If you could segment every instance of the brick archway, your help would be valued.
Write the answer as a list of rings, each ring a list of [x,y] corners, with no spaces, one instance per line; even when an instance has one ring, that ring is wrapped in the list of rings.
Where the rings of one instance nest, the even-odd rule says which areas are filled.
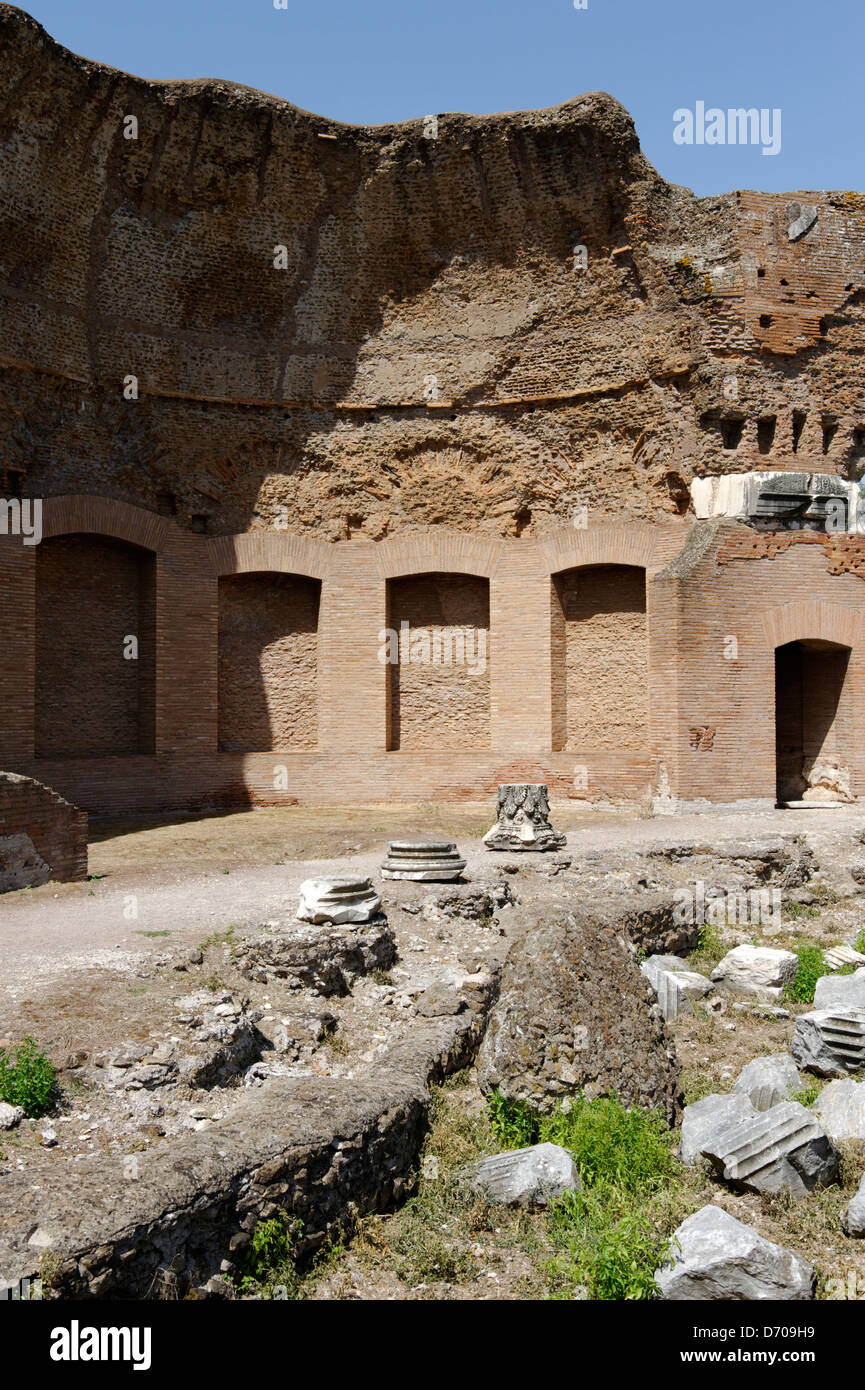
[[[774,649],[795,641],[813,640],[828,642],[855,650],[865,642],[865,616],[854,609],[818,600],[798,600],[766,612],[762,619],[762,629],[767,648]]]

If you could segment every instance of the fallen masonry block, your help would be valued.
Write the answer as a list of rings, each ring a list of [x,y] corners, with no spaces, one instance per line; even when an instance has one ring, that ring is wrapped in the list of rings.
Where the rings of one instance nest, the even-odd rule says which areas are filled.
[[[387,857],[381,867],[382,879],[421,881],[450,881],[459,878],[467,863],[459,854],[454,842],[418,841],[395,841],[389,843]]]
[[[734,1093],[742,1092],[748,1095],[756,1111],[764,1112],[781,1102],[791,1099],[791,1093],[803,1088],[803,1080],[792,1058],[786,1052],[757,1058],[742,1068],[733,1088]]]
[[[581,1189],[581,1184],[576,1166],[570,1153],[562,1147],[551,1143],[543,1143],[538,1145],[493,1156],[463,1169],[462,1174],[474,1189],[493,1201],[509,1205],[530,1206],[545,1206],[566,1192]]]
[[[713,989],[711,981],[699,973],[683,969],[671,969],[660,967],[656,962],[676,959],[676,957],[650,957],[641,966],[641,970],[655,989],[663,1016],[666,1021],[673,1021],[681,1014],[693,1013],[693,1000],[702,998]]]
[[[816,1271],[806,1260],[794,1252],[769,1241],[718,1207],[708,1205],[679,1225],[671,1240],[671,1259],[654,1275],[659,1297],[667,1301],[753,1300],[758,1301],[805,1301],[813,1299],[816,1283]]]
[[[711,981],[719,988],[742,994],[753,994],[763,998],[776,998],[780,996],[785,985],[795,977],[798,966],[798,957],[792,952],[773,948],[742,945],[731,950],[718,964],[712,972]]]
[[[726,1095],[710,1095],[686,1107],[683,1113],[680,1135],[679,1153],[680,1161],[689,1166],[694,1165],[701,1155],[705,1146],[713,1143],[717,1134],[732,1124],[739,1123],[753,1117],[756,1112],[748,1095],[731,1093]]]
[[[852,1139],[865,1140],[865,1083],[851,1080],[834,1080],[827,1085],[811,1108],[831,1138],[836,1141]]]
[[[849,1007],[814,1011],[798,1017],[790,1049],[793,1058],[801,1068],[823,1076],[842,1077],[865,1068],[865,1009]]]
[[[865,1176],[864,1174],[858,1190],[841,1217],[842,1228],[850,1238],[865,1238]]]
[[[826,975],[817,980],[814,998],[815,1009],[845,1008],[850,1006],[865,1009],[865,967],[857,970],[854,974],[846,976]]]
[[[325,997],[348,995],[355,980],[376,970],[388,970],[394,963],[397,954],[394,934],[386,918],[379,914],[368,923],[304,925],[296,924],[275,930],[270,935],[241,941],[235,948],[235,961],[244,977],[260,983],[273,979],[297,980],[299,984]]]
[[[774,1193],[786,1189],[798,1199],[816,1188],[829,1185],[837,1179],[840,1163],[840,1154],[813,1114],[796,1102],[784,1102],[750,1119],[732,1123],[715,1132],[701,1150],[725,1181],[750,1191]]]
[[[865,966],[865,956],[848,944],[842,944],[824,950],[823,954],[826,962],[834,972],[848,965]]]
[[[367,923],[381,911],[381,898],[374,888],[369,878],[354,877],[308,879],[301,884],[297,918],[302,921],[334,924]]]

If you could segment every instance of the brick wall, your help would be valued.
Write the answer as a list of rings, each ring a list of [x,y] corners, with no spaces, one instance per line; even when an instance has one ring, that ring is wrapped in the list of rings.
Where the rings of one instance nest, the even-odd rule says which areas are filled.
[[[390,717],[389,747],[396,749],[486,748],[490,741],[490,605],[488,581],[468,575],[429,574],[388,582],[388,628],[395,634],[402,653],[407,649],[409,661],[388,662]]]
[[[219,582],[219,751],[236,752],[315,748],[318,738],[317,637],[320,584],[313,580],[281,574],[246,574],[223,577]]]
[[[631,567],[610,566],[573,570],[555,577],[553,604],[553,671],[556,729],[563,749],[644,749],[648,740],[648,649],[645,572]]]
[[[50,788],[35,780],[0,771],[0,837],[23,834],[29,836],[38,853],[51,869],[51,876],[58,881],[81,881],[87,876],[87,834],[88,818],[86,812],[67,802]]]
[[[101,537],[71,535],[46,540],[36,548],[36,701],[35,732],[36,752],[39,757],[121,755],[152,751],[154,734],[154,571],[152,555]],[[127,657],[130,636],[137,641],[137,658]]]

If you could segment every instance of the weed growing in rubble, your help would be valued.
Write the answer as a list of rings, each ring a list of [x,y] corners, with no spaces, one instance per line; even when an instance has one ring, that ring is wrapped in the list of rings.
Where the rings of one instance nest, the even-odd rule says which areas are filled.
[[[862,954],[865,954],[865,929],[862,929],[858,934],[853,943],[853,949]]]
[[[819,947],[811,944],[803,944],[793,948],[798,958],[798,964],[796,975],[784,988],[784,998],[795,1002],[806,1003],[813,1002],[817,980],[831,972]]]
[[[37,1120],[50,1109],[57,1093],[57,1073],[46,1054],[38,1048],[34,1040],[29,1036],[12,1052],[0,1051],[0,1100],[23,1108],[27,1116]]]
[[[672,1154],[669,1131],[661,1115],[626,1109],[616,1098],[574,1099],[567,1110],[539,1117],[526,1106],[495,1095],[489,1099],[490,1122],[499,1140],[511,1148],[538,1142],[556,1143],[572,1152],[583,1184],[582,1190],[568,1193],[551,1205],[548,1215],[549,1237],[556,1252],[548,1264],[554,1297],[572,1298],[578,1288],[590,1298],[608,1300],[649,1298],[654,1290],[654,1273],[663,1261],[668,1244],[667,1222],[652,1210],[652,1197],[675,1189],[679,1167]]]
[[[300,1222],[281,1215],[257,1223],[239,1265],[239,1270],[234,1282],[240,1293],[272,1297],[275,1287],[286,1290],[293,1289],[298,1281],[291,1249],[300,1231]]]

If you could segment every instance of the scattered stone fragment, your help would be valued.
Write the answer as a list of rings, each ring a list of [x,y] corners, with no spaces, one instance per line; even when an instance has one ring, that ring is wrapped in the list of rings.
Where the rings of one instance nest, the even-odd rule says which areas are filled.
[[[0,1102],[0,1131],[8,1131],[18,1126],[25,1115],[25,1111],[22,1107],[9,1104],[5,1102]]]
[[[865,1238],[865,1176],[864,1174],[858,1190],[841,1217],[842,1228],[850,1238]]]
[[[814,1006],[816,1010],[835,1008],[857,1007],[865,1010],[865,967],[857,970],[854,974],[846,976],[834,975],[826,975],[817,980],[814,998]]]
[[[688,970],[685,962],[679,962],[677,956],[651,956],[641,964],[641,971],[649,980],[656,992],[662,1013],[666,1021],[673,1021],[681,1014],[693,1014],[693,1000],[702,998],[713,989],[711,981],[701,974]],[[663,962],[676,962],[673,966],[663,964]]]
[[[567,837],[554,831],[549,823],[549,807],[547,787],[541,784],[503,784],[498,789],[497,822],[484,837],[483,842],[489,850],[546,852],[565,848]]]
[[[733,1087],[733,1091],[746,1093],[757,1111],[762,1112],[768,1110],[779,1103],[790,1099],[793,1093],[803,1088],[803,1080],[792,1058],[786,1052],[764,1057],[758,1057],[743,1067]]]
[[[421,1016],[431,1018],[451,1016],[457,1014],[467,1007],[466,1002],[454,987],[444,983],[436,983],[426,990],[419,999],[417,1006],[417,1011]]]
[[[848,965],[865,966],[865,956],[848,944],[843,944],[828,948],[823,951],[824,959],[834,972]]]
[[[368,877],[337,877],[305,880],[301,885],[297,916],[300,921],[339,924],[368,922],[381,911],[381,899]]]
[[[823,1127],[833,1140],[838,1141],[852,1139],[865,1140],[865,1083],[848,1080],[834,1080],[824,1088],[812,1107],[812,1111],[818,1116]]]
[[[571,1154],[562,1147],[548,1142],[527,1148],[507,1152],[484,1159],[461,1171],[474,1188],[493,1201],[509,1205],[530,1206],[544,1206],[563,1195],[566,1191],[580,1189],[581,1185],[577,1169]]]
[[[340,925],[323,924],[319,925],[293,924],[265,936],[240,942],[235,949],[235,963],[245,977],[260,984],[275,980],[293,981],[325,997],[346,996],[356,980],[377,970],[389,970],[396,960],[396,940],[387,919],[380,914],[368,923]]]
[[[865,1068],[865,1009],[849,1007],[814,1011],[798,1017],[790,1049],[794,1059],[801,1068],[823,1076],[842,1077]]]
[[[459,878],[466,866],[466,861],[459,854],[454,842],[420,841],[395,841],[389,843],[387,857],[381,867],[382,878],[387,879],[419,881],[450,881]]]
[[[816,1285],[816,1270],[795,1252],[772,1243],[718,1207],[709,1204],[682,1223],[672,1237],[669,1261],[654,1275],[659,1297],[667,1301],[746,1301],[804,1301],[813,1299]]]
[[[756,1113],[748,1095],[731,1093],[723,1095],[710,1095],[687,1106],[683,1112],[679,1148],[679,1159],[688,1166],[693,1166],[701,1155],[705,1146],[712,1143],[717,1132],[734,1124],[753,1117]]]
[[[840,1165],[840,1155],[814,1115],[796,1102],[783,1102],[754,1117],[719,1128],[703,1145],[702,1152],[725,1180],[749,1191],[774,1193],[786,1189],[797,1199],[817,1188],[836,1182]]]
[[[742,994],[753,994],[763,998],[778,998],[786,984],[795,976],[798,966],[798,957],[792,952],[773,948],[741,945],[728,952],[711,973],[712,982],[719,988]]]
[[[44,1147],[49,1148],[57,1146],[58,1138],[56,1130],[52,1127],[46,1127],[41,1133],[41,1142]]]

